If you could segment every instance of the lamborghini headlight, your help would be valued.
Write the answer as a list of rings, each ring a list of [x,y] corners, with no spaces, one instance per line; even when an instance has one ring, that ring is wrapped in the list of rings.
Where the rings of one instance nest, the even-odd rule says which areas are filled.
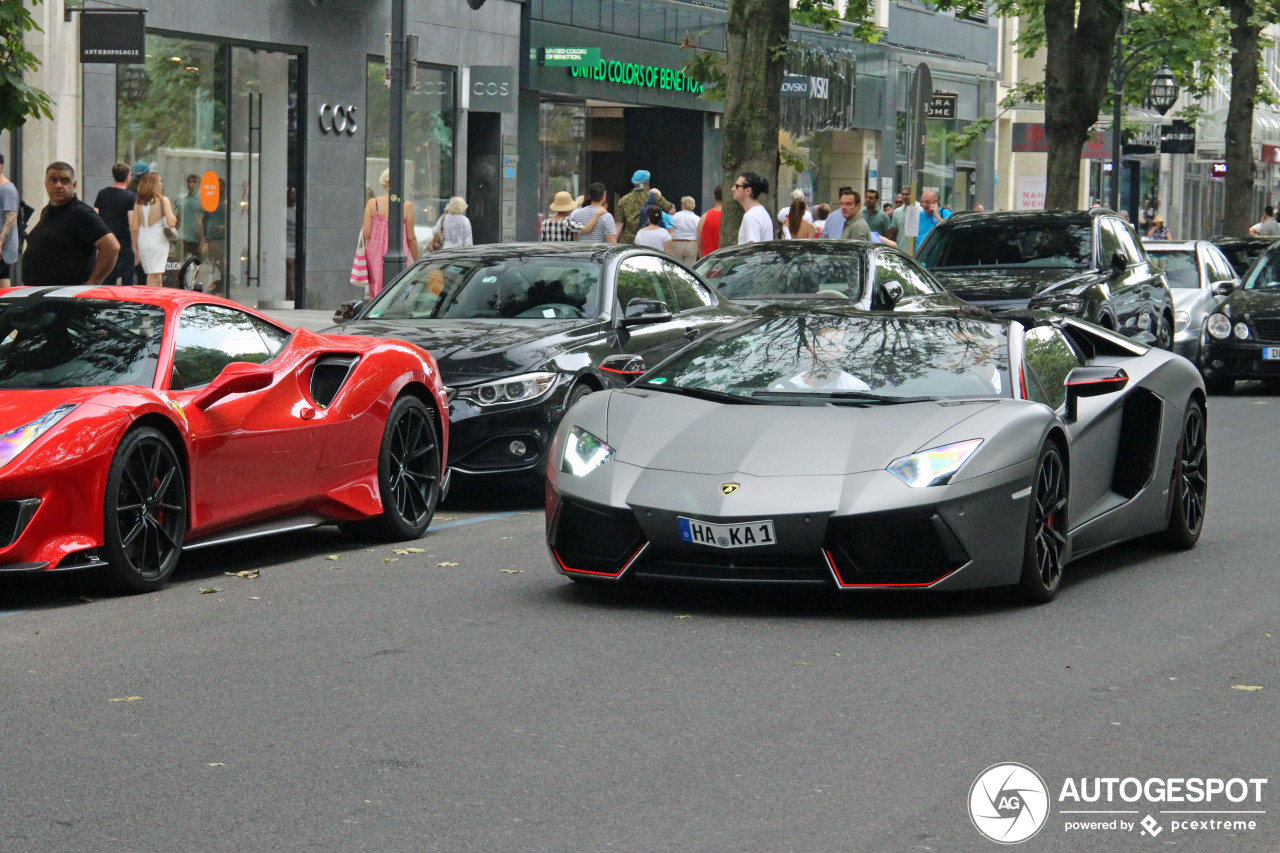
[[[887,470],[907,485],[913,487],[924,487],[946,484],[982,443],[982,439],[973,439],[926,450],[895,460],[888,466]]]
[[[66,404],[55,408],[35,420],[0,435],[0,467],[6,465],[74,409],[79,404]]]
[[[456,398],[470,401],[483,406],[519,402],[526,402],[540,397],[548,392],[556,384],[557,374],[549,372],[541,372],[515,376],[458,389]]]
[[[1217,339],[1226,339],[1231,333],[1232,325],[1230,320],[1225,314],[1219,313],[1215,313],[1208,318],[1207,324],[1207,329],[1210,335]]]
[[[566,441],[563,459],[560,469],[563,473],[579,476],[583,476],[599,468],[614,458],[613,449],[591,433],[574,425],[570,430]]]

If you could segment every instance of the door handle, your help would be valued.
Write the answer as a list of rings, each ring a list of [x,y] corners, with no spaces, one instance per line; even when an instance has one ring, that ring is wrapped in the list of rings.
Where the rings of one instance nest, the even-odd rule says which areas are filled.
[[[684,337],[691,342],[695,340],[700,336],[701,332],[700,328],[696,327],[687,327],[684,334]]]

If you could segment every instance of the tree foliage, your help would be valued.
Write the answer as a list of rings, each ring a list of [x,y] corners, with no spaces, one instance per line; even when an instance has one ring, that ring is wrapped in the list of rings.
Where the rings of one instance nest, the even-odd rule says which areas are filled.
[[[23,75],[38,69],[40,63],[36,57],[24,47],[24,37],[26,32],[41,31],[32,14],[32,8],[42,0],[30,0],[30,3],[7,0],[0,2],[0,130],[13,130],[23,125],[28,118],[53,118],[52,101],[45,92],[26,83]]]

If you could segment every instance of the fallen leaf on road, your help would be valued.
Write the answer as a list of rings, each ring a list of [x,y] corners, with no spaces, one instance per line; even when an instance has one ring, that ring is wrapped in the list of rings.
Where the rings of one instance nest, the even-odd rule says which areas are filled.
[[[232,572],[226,572],[223,574],[230,576],[248,579],[256,579],[260,577],[260,570],[244,570],[246,571]]]
[[[1232,689],[1235,689],[1245,691],[1257,691],[1263,689],[1263,686],[1245,685],[1232,685]]]
[[[212,767],[220,767],[227,766],[223,763],[219,762],[212,762],[214,763],[209,763],[205,766]]]
[[[426,553],[425,549],[414,547],[409,547],[404,550],[408,553],[413,554],[417,554]]]
[[[436,521],[448,521],[455,520],[457,516],[435,516],[434,519]]]
[[[260,597],[256,596],[252,596],[248,598],[251,600],[255,600],[256,601],[261,600]]]
[[[799,665],[809,665],[809,662],[807,661],[801,661],[800,660]]]
[[[435,565],[438,567],[447,567],[456,566],[459,564],[456,562],[452,562],[446,561],[444,562],[440,562]]]
[[[219,593],[221,589],[214,587],[203,587],[199,588],[199,594],[212,594]]]
[[[679,615],[674,618],[681,619],[688,619],[692,617],[689,615]]]
[[[341,556],[342,555],[336,554],[332,554],[334,555],[328,555],[325,559],[332,560],[339,560]]]
[[[518,570],[504,569],[500,572],[511,574],[523,573],[525,570]]]
[[[384,558],[384,563],[392,563],[398,561],[398,557],[394,557],[390,558]]]
[[[138,701],[143,697],[137,696],[127,696],[129,697],[113,698],[108,700],[111,702],[127,702]]]

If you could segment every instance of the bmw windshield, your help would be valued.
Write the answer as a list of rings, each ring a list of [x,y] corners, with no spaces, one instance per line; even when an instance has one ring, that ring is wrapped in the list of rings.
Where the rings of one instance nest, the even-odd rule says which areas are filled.
[[[37,390],[120,385],[153,386],[164,330],[164,311],[160,307],[108,300],[64,299],[14,300],[0,301],[0,389],[24,389]]]
[[[740,398],[741,402],[847,402],[858,404],[930,399],[985,398],[1010,395],[1006,331],[1002,324],[953,318],[807,314],[778,316],[734,325],[708,338],[702,345],[692,347],[643,376],[638,386],[661,391]]]
[[[378,297],[364,317],[370,319],[518,319],[541,320],[572,319],[596,316],[600,310],[601,268],[597,261],[577,257],[512,257],[499,260],[465,259],[433,261],[413,267]]]

